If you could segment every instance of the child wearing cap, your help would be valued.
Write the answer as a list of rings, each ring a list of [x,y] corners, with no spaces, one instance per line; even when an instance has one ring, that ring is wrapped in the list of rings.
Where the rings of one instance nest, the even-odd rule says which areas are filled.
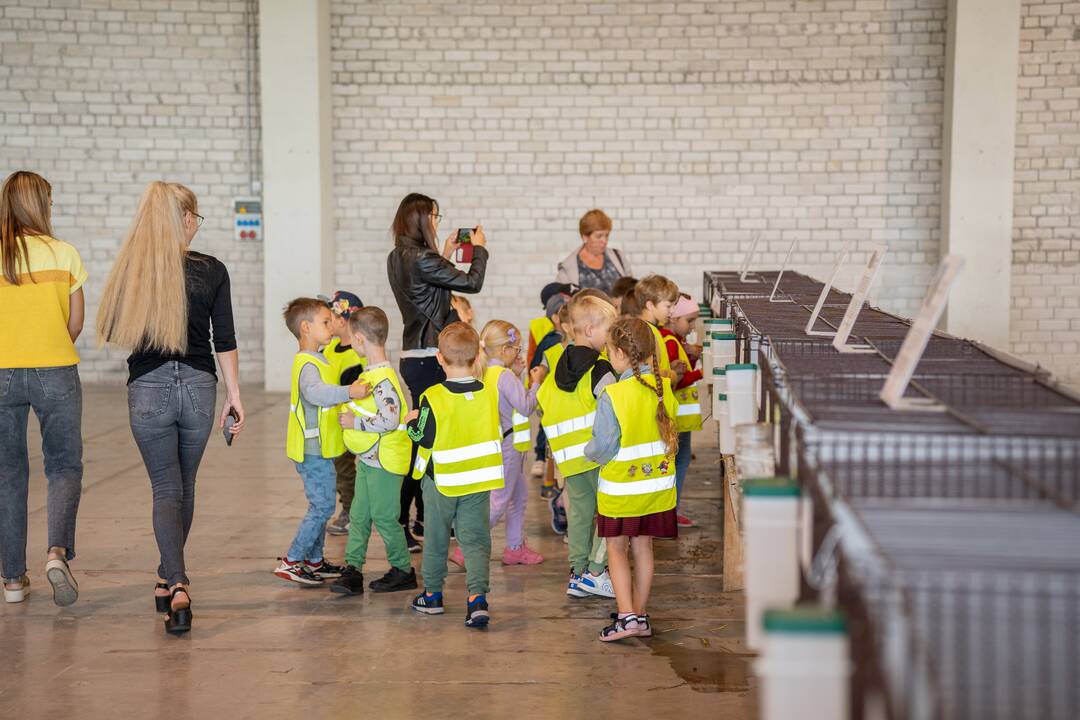
[[[552,347],[562,344],[563,339],[562,334],[556,326],[558,311],[569,299],[578,288],[570,284],[550,283],[543,288],[540,295],[541,303],[545,310],[544,316],[530,321],[530,335],[528,347],[529,370],[545,364],[545,352]],[[538,433],[535,449],[536,460],[530,473],[535,477],[544,477],[547,463],[547,440],[542,427]],[[553,484],[542,485],[541,497],[548,498],[554,494]],[[529,380],[525,387],[532,386]]]
[[[671,311],[668,323],[660,330],[668,360],[672,364],[682,361],[687,369],[678,382],[673,384],[674,395],[678,404],[678,413],[676,417],[676,426],[678,433],[678,450],[675,457],[677,500],[677,523],[680,528],[693,527],[695,523],[684,514],[683,489],[692,456],[691,443],[692,432],[703,428],[698,383],[703,379],[703,373],[697,365],[701,355],[701,347],[688,344],[685,339],[699,314],[699,308],[688,294],[681,293]]]
[[[337,385],[350,386],[363,373],[367,360],[356,353],[352,347],[349,319],[353,313],[364,306],[358,296],[348,291],[337,290],[332,297],[318,296],[330,308],[333,337],[322,353],[330,364],[337,379]],[[350,512],[356,480],[356,456],[346,450],[343,455],[335,459],[336,490],[341,506],[341,511],[327,526],[327,532],[332,535],[344,535],[348,533]]]

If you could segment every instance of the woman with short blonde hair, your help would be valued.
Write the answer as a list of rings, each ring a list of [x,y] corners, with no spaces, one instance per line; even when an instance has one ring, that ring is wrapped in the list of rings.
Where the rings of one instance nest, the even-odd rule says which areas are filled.
[[[79,357],[73,344],[83,328],[84,303],[82,286],[88,277],[76,248],[51,236],[52,187],[42,176],[22,170],[7,177],[0,192],[0,397],[0,548],[5,601],[11,603],[22,602],[30,591],[26,565],[27,503],[29,479],[27,428],[29,411],[33,409],[41,427],[45,472],[48,482],[48,551],[46,571],[56,605],[70,605],[78,598],[78,586],[67,563],[75,557],[74,540],[83,473],[81,424],[82,392],[78,370]]]
[[[158,611],[168,613],[165,625],[168,633],[184,633],[192,626],[184,548],[193,519],[195,479],[214,421],[216,394],[215,352],[228,394],[217,423],[222,429],[229,420],[233,437],[242,430],[245,416],[240,400],[238,380],[238,352],[234,333],[229,276],[226,267],[214,257],[189,249],[203,221],[194,192],[177,183],[153,182],[146,188],[106,284],[97,317],[98,341],[130,349],[128,390],[130,425],[150,478],[153,495],[153,524],[160,555],[155,600]]]

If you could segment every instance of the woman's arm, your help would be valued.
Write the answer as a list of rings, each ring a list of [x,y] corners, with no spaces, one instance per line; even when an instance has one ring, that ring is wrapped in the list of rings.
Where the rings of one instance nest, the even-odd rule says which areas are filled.
[[[227,269],[222,263],[220,269],[221,276],[218,282],[211,311],[211,320],[214,349],[222,375],[226,390],[226,398],[219,420],[219,428],[223,428],[230,411],[237,416],[237,420],[232,427],[233,436],[242,431],[246,417],[240,398],[238,352],[235,334],[231,301],[231,284]]]
[[[473,261],[468,272],[460,270],[450,261],[434,252],[424,252],[417,258],[415,268],[417,279],[425,283],[447,290],[469,294],[479,293],[483,286],[488,255],[485,247],[477,245],[474,249]]]
[[[69,296],[69,317],[67,325],[67,329],[73,344],[77,339],[83,330],[85,313],[85,303],[83,290],[81,287]]]

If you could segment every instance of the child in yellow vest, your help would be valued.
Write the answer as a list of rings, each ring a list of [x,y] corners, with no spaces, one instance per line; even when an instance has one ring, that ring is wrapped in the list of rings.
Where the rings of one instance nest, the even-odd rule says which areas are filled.
[[[580,598],[592,595],[612,597],[614,592],[605,565],[604,543],[595,535],[596,498],[599,466],[584,456],[585,445],[591,439],[597,399],[604,387],[616,380],[610,364],[601,358],[609,327],[616,317],[613,305],[597,297],[582,297],[573,301],[569,320],[576,342],[566,350],[551,373],[542,382],[538,398],[543,415],[541,422],[547,434],[553,457],[563,475],[569,503],[568,534],[570,573],[566,591],[568,596]]]
[[[678,442],[676,423],[677,405],[669,380],[659,375],[656,344],[648,324],[637,318],[621,318],[611,326],[607,346],[612,366],[619,375],[619,381],[606,387],[597,403],[593,437],[583,451],[588,459],[601,465],[598,487],[598,534],[607,540],[609,568],[618,609],[613,623],[602,630],[600,640],[607,642],[634,636],[651,637],[652,630],[646,609],[653,578],[652,538],[677,536],[675,458]],[[631,576],[629,552],[632,548],[635,569]]]
[[[362,399],[343,406],[339,419],[345,445],[357,458],[355,492],[350,511],[348,538],[342,575],[329,586],[332,592],[354,596],[364,592],[363,570],[373,523],[382,538],[391,567],[388,572],[367,586],[374,592],[392,592],[417,588],[417,578],[411,563],[403,528],[398,522],[402,477],[408,473],[412,446],[404,425],[407,409],[400,380],[388,361],[385,348],[389,325],[385,312],[378,307],[363,307],[352,312],[348,323],[351,333],[350,343],[368,359],[368,366],[359,379],[371,388],[371,393]]]
[[[283,313],[287,327],[299,341],[299,351],[294,358],[290,386],[290,411],[287,429],[287,456],[294,461],[303,482],[309,507],[286,554],[273,574],[304,586],[322,585],[324,578],[339,577],[341,568],[326,561],[323,554],[325,527],[334,510],[335,473],[333,460],[344,452],[342,433],[333,410],[340,404],[365,396],[370,390],[359,380],[347,387],[339,386],[333,368],[319,349],[332,339],[331,312],[323,301],[313,298],[299,298],[290,302]]]
[[[349,386],[363,373],[367,360],[353,348],[349,326],[349,319],[352,313],[362,308],[363,304],[359,297],[349,291],[337,290],[332,298],[317,296],[331,309],[333,338],[322,352],[338,376],[337,385]],[[348,533],[349,514],[353,497],[356,478],[356,457],[347,450],[335,460],[336,488],[342,511],[327,526],[327,532],[332,535],[344,535]]]
[[[412,609],[423,614],[442,614],[444,610],[442,593],[447,572],[450,531],[452,524],[463,553],[466,570],[467,602],[465,625],[471,628],[485,628],[489,621],[489,609],[486,596],[489,591],[490,531],[490,492],[504,486],[498,389],[493,383],[483,383],[479,336],[471,326],[455,321],[439,333],[437,360],[448,378],[421,394],[415,410],[407,417],[409,437],[418,445],[413,477],[421,480],[425,511],[425,537],[422,568],[425,590],[413,599]]]
[[[682,362],[671,363],[664,348],[664,341],[659,329],[669,321],[672,309],[679,298],[679,288],[674,282],[665,277],[653,274],[648,276],[637,283],[634,290],[635,301],[640,310],[639,317],[647,323],[653,337],[656,348],[654,355],[657,359],[660,375],[671,380],[676,384],[680,381],[684,372],[689,368]]]

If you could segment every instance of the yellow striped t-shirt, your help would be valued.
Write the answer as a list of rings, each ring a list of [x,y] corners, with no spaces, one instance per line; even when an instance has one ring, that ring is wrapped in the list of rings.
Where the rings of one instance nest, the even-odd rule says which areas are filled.
[[[19,267],[19,285],[12,285],[0,273],[0,368],[31,368],[69,366],[80,361],[67,329],[70,312],[70,296],[82,287],[88,276],[77,250],[71,244],[46,236],[30,236],[26,238],[28,258],[22,258]]]

